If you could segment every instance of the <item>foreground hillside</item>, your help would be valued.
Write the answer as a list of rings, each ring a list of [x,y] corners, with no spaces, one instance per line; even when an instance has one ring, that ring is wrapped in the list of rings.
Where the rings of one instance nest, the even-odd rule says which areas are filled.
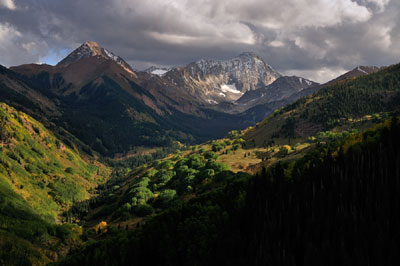
[[[397,226],[400,221],[400,202],[397,196],[400,191],[399,175],[400,157],[400,124],[397,118],[391,121],[332,144],[321,145],[299,160],[277,164],[255,178],[242,177],[234,178],[226,187],[218,188],[192,200],[178,205],[155,217],[137,229],[126,233],[125,229],[110,228],[107,234],[108,239],[91,244],[62,261],[57,265],[128,265],[134,262],[139,265],[208,265],[212,264],[227,265],[350,265],[394,265],[400,261],[397,250],[400,246]]]
[[[111,171],[105,166],[95,161],[89,162],[82,159],[72,146],[68,146],[59,140],[41,124],[29,116],[1,102],[0,107],[0,229],[0,265],[25,265],[29,262],[37,265],[57,259],[60,249],[68,249],[67,241],[68,235],[74,235],[80,230],[78,226],[56,226],[55,223],[67,219],[61,214],[70,208],[73,203],[89,198],[91,193],[98,184],[105,182]]]

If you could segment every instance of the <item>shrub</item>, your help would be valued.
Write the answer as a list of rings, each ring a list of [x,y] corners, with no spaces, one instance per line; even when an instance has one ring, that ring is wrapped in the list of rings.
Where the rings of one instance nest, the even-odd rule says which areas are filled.
[[[158,199],[159,199],[163,207],[166,207],[170,201],[171,201],[175,198],[176,194],[176,190],[170,189],[166,189],[161,192]]]
[[[204,167],[205,163],[203,159],[200,155],[195,154],[188,156],[188,158],[187,165],[191,168],[195,169],[199,169],[203,167]]]
[[[152,164],[153,167],[156,168],[161,164],[161,161],[159,160],[155,160]]]
[[[157,175],[158,170],[154,169],[152,169],[148,171],[147,174],[149,178],[150,176],[150,178],[154,176],[156,173]]]
[[[176,173],[172,171],[164,170],[163,170],[158,173],[157,172],[156,178],[157,176],[157,182],[161,185],[165,185]]]
[[[65,172],[69,174],[74,174],[74,169],[70,167],[69,167],[65,169]]]
[[[205,153],[204,156],[205,159],[210,159],[217,160],[218,158],[218,156],[215,152],[209,151]]]
[[[39,168],[35,165],[33,164],[29,164],[25,166],[25,168],[29,173],[34,174],[39,174],[40,172]]]
[[[154,195],[151,190],[146,187],[138,187],[131,189],[129,192],[131,195],[137,199],[137,202],[146,202],[150,199],[154,197]]]
[[[232,147],[233,150],[235,151],[241,148],[241,145],[239,144],[234,144]]]
[[[134,210],[135,214],[141,217],[143,217],[151,214],[155,212],[154,211],[153,207],[148,204],[139,204],[141,205],[137,205]]]
[[[200,154],[201,152],[201,154],[207,151],[205,148],[201,148],[199,151]]]
[[[238,130],[233,130],[229,132],[228,133],[228,138],[233,139],[237,138],[240,134]]]
[[[221,150],[225,147],[224,143],[218,142],[216,142],[212,144],[212,151],[216,152]]]
[[[172,168],[173,168],[174,164],[171,160],[166,160],[162,162],[158,165],[158,169],[163,169],[168,170]]]
[[[182,159],[182,156],[181,155],[177,155],[171,160],[176,161],[178,161]]]

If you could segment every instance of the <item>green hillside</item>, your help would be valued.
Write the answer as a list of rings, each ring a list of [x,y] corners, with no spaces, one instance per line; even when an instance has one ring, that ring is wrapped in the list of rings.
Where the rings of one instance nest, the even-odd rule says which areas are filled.
[[[98,197],[74,205],[71,215],[79,220],[85,220],[87,230],[94,229],[98,230],[99,224],[106,222],[108,226],[135,226],[146,221],[149,217],[162,212],[171,207],[179,205],[188,200],[199,196],[209,191],[226,185],[239,177],[248,176],[245,172],[235,174],[238,170],[233,163],[224,163],[228,156],[232,159],[236,157],[236,152],[242,158],[239,142],[228,139],[214,141],[188,149],[178,150],[162,159],[156,160],[148,165],[143,165],[128,174],[119,182],[104,188]],[[258,161],[254,157],[251,161]]]
[[[19,112],[5,104],[0,104],[0,113],[1,127],[0,136],[1,140],[0,167],[0,177],[12,187],[14,191],[22,197],[36,212],[50,221],[55,221],[57,214],[70,206],[75,202],[80,201],[89,197],[88,191],[100,182],[104,182],[104,175],[98,166],[84,161],[74,150],[56,139],[54,135],[45,128],[41,124],[22,112]]]
[[[360,129],[365,129],[377,122],[382,121],[391,113],[398,113],[400,109],[400,63],[386,68],[378,72],[356,78],[344,80],[322,89],[312,95],[300,99],[294,103],[285,107],[281,110],[277,110],[263,121],[257,124],[255,128],[249,130],[245,136],[246,140],[254,142],[258,146],[264,146],[272,140],[277,141],[286,141],[290,139],[304,140],[311,136],[315,136],[319,132],[323,131],[342,132],[343,130]]]
[[[81,231],[78,226],[68,225],[58,226],[54,225],[64,219],[61,215],[63,211],[67,210],[76,202],[81,201],[90,197],[90,192],[99,184],[105,182],[111,171],[105,166],[93,160],[91,164],[82,159],[73,147],[67,146],[59,140],[41,124],[29,116],[1,102],[0,107],[0,242],[1,249],[0,256],[0,265],[23,265],[31,263],[38,265],[57,259],[61,246],[65,245],[61,249],[70,248],[66,244],[68,238]]]

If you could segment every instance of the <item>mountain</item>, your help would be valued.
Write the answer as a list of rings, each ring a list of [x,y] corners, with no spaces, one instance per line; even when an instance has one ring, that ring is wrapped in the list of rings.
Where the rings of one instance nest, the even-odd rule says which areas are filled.
[[[321,84],[318,86],[311,86],[297,93],[292,94],[291,96],[286,99],[282,105],[282,106],[293,103],[294,102],[298,99],[305,96],[310,95],[315,92],[321,89],[337,83],[343,81],[374,73],[382,69],[374,66],[359,66],[347,72],[332,80],[325,83]]]
[[[128,72],[133,74],[133,70],[129,64],[125,62],[122,58],[116,55],[104,48],[103,48],[97,43],[93,41],[88,41],[83,43],[80,47],[76,49],[65,58],[56,65],[59,67],[65,67],[78,61],[85,58],[96,57],[102,58],[108,60],[112,60],[119,64],[123,68]]]
[[[346,79],[355,78],[361,76],[370,74],[378,71],[382,68],[380,68],[373,66],[357,66],[357,67],[351,70],[332,80],[322,85],[324,86],[321,87],[326,87],[330,85],[334,84],[338,82]]]
[[[341,78],[335,81],[322,86],[318,91],[311,95],[301,98],[265,119],[245,135],[245,139],[253,141],[256,145],[261,146],[273,140],[289,138],[296,139],[305,139],[316,134],[321,131],[329,131],[338,132],[356,127],[362,128],[374,121],[391,114],[397,114],[400,110],[400,63],[377,71],[377,68],[371,68],[371,74],[366,74],[357,68]],[[355,78],[353,74],[357,75],[361,73],[363,74]]]
[[[93,42],[86,42],[55,66],[31,64],[9,68],[0,68],[0,100],[19,108],[42,122],[56,131],[62,128],[90,148],[104,155],[112,156],[117,153],[125,153],[139,146],[154,147],[170,146],[176,140],[186,143],[192,143],[223,136],[228,130],[246,128],[255,122],[252,118],[240,117],[205,108],[204,104],[199,97],[188,92],[186,88],[177,85],[167,79],[144,72],[135,72],[118,57]]]
[[[264,88],[253,91],[246,92],[243,96],[234,103],[221,103],[213,107],[213,109],[224,112],[236,114],[239,112],[241,116],[249,117],[253,117],[255,121],[261,121],[266,116],[273,112],[272,111],[293,103],[302,97],[310,95],[321,89],[345,80],[374,73],[380,69],[373,66],[360,66],[324,84],[319,84],[300,77],[283,77],[279,78],[273,83]],[[270,88],[272,89],[270,93],[265,92]]]
[[[305,79],[289,77],[279,79],[280,75],[255,54],[246,53],[227,61],[201,60],[183,67],[174,68],[160,76],[144,72],[136,72],[121,58],[94,42],[86,42],[55,66],[31,64],[9,68],[0,67],[0,100],[29,114],[53,130],[56,135],[64,141],[71,140],[75,143],[79,142],[79,148],[90,153],[94,150],[104,155],[124,154],[141,146],[149,148],[170,146],[176,140],[186,143],[194,143],[223,136],[231,129],[243,129],[259,121],[275,109],[293,101],[293,96],[314,88],[313,86],[302,89],[302,85],[309,85]],[[262,90],[266,85],[269,89],[266,93],[277,101],[255,101],[258,105],[244,105],[232,103],[247,91]],[[223,103],[214,105],[218,100]]]
[[[249,105],[254,106],[258,104],[268,103],[285,99],[301,91],[310,87],[314,87],[318,85],[318,83],[299,77],[293,76],[284,76],[280,77],[271,84],[263,88],[251,91],[247,91],[243,96],[236,101],[236,103],[245,105]]]
[[[329,86],[341,81],[377,72],[380,68],[372,66],[359,66],[324,84],[319,84],[304,78],[294,76],[290,77],[285,76],[279,78],[273,83],[263,88],[253,91],[249,91],[236,101],[236,103],[247,106],[241,108],[241,110],[251,108],[257,105],[264,104],[270,105],[270,108],[276,109],[294,102],[300,98],[311,94],[321,89]]]
[[[177,67],[172,69],[165,74],[164,78],[170,81],[178,86],[186,89],[193,95],[200,98],[205,102],[211,104],[216,104],[222,101],[233,101],[239,99],[245,92],[260,88],[270,84],[276,80],[280,75],[269,65],[264,62],[262,58],[253,53],[243,53],[236,57],[228,60],[219,61],[203,59],[183,67]]]

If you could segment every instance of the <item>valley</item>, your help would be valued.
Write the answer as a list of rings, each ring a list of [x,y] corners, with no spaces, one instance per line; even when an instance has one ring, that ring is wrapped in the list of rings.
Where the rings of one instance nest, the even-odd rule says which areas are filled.
[[[393,198],[399,184],[378,173],[381,166],[398,178],[399,142],[395,136],[398,132],[400,109],[400,64],[382,68],[360,66],[322,85],[302,77],[281,75],[254,53],[245,53],[228,60],[200,60],[185,66],[166,68],[151,67],[145,71],[134,70],[125,60],[94,42],[85,42],[56,65],[32,64],[0,69],[0,187],[0,265],[128,265],[133,259],[140,265],[147,261],[153,265],[210,265],[213,261],[225,265],[242,265],[248,260],[257,265],[270,259],[288,262],[298,260],[305,253],[339,254],[344,261],[359,251],[352,250],[344,255],[336,237],[324,239],[332,252],[318,246],[308,226],[321,226],[315,231],[319,238],[328,225],[342,239],[347,237],[341,229],[330,224],[320,206],[309,207],[317,200],[340,208],[340,213],[328,212],[328,218],[345,220],[350,211],[371,220],[377,210],[362,207],[374,197],[380,197],[368,187],[377,184]],[[368,166],[372,170],[366,185],[356,191],[357,202],[349,193],[339,199],[335,193],[352,182],[361,182]],[[279,237],[273,232],[281,229],[286,256],[278,246]],[[386,252],[383,246],[366,261],[377,259]],[[348,160],[358,163],[353,176],[347,174],[351,165]],[[381,226],[390,231],[399,217],[392,216],[389,225]],[[268,247],[272,250],[246,249],[244,245]],[[357,239],[365,230],[359,227],[350,238]],[[305,235],[292,223],[293,219],[298,219]],[[303,259],[316,263],[323,255]],[[397,248],[395,241],[385,230],[384,235]],[[361,253],[372,247],[366,246],[358,246]],[[291,246],[289,237],[296,238],[296,246]],[[259,231],[265,239],[253,238]],[[380,199],[377,204],[385,206],[385,199]],[[336,184],[332,178],[342,178]],[[230,260],[226,254],[236,254]],[[279,219],[284,216],[286,223]]]

